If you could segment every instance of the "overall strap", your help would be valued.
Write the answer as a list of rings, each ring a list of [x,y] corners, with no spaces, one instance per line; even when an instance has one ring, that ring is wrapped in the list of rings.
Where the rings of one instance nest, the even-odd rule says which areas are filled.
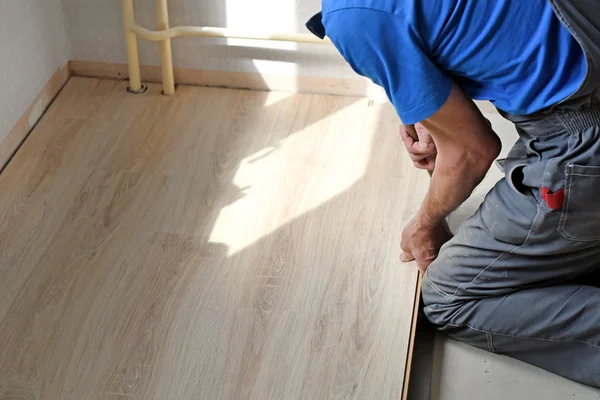
[[[586,79],[578,90],[564,102],[583,96],[589,96],[597,90],[600,86],[600,0],[549,0],[556,14],[560,20],[568,29],[581,46],[585,53],[586,60],[588,65]]]

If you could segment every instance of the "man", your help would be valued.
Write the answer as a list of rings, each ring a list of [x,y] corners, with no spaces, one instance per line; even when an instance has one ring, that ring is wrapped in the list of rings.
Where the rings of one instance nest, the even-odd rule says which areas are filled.
[[[429,191],[416,217],[404,230],[401,244],[403,261],[415,260],[423,275],[424,314],[434,324],[453,337],[489,351],[506,354],[586,384],[600,388],[600,280],[594,277],[600,270],[600,103],[594,95],[600,79],[600,0],[323,0],[322,27],[354,70],[384,87],[404,124],[417,124],[420,142],[414,142],[403,129],[403,138],[416,166],[433,171]],[[453,239],[446,229],[445,218],[472,194],[500,152],[500,141],[471,99],[491,100],[505,117],[515,123],[520,137],[504,164],[506,175],[491,191],[476,214],[463,224]]]

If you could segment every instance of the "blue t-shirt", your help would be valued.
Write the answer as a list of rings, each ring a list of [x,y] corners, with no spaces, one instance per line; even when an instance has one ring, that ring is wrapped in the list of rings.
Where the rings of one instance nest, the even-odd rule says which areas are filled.
[[[582,48],[556,16],[548,0],[323,0],[323,21],[327,34],[355,71],[383,87],[404,123],[411,124],[427,118],[440,109],[447,99],[454,80],[473,99],[491,101],[496,107],[511,114],[524,115],[535,112],[564,100],[577,91],[583,82],[587,71],[587,65]]]

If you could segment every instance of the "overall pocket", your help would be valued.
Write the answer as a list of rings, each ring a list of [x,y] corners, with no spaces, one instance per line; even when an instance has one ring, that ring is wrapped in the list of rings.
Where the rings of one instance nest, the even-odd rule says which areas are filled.
[[[585,166],[573,164],[569,164],[566,169],[565,202],[562,211],[558,229],[564,238],[574,241],[596,241],[600,240],[600,166]]]
[[[518,178],[515,182],[515,170],[520,172],[520,168],[515,168],[512,173],[508,174],[508,178],[501,179],[488,194],[480,208],[479,214],[485,227],[488,231],[491,237],[500,242],[511,244],[515,246],[522,246],[530,235],[538,212],[538,204],[533,196],[528,194],[518,187]]]

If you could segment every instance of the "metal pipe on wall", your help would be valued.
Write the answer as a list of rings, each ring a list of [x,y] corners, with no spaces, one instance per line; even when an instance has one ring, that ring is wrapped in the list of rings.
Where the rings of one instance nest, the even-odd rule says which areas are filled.
[[[137,34],[126,27],[135,24],[134,15],[133,0],[122,0],[123,19],[125,28],[125,34],[130,84],[129,87],[129,91],[133,93],[139,93],[145,90],[141,82],[141,77],[138,46],[137,41]]]
[[[254,40],[283,41],[300,43],[331,44],[329,39],[322,40],[311,34],[291,33],[271,33],[238,31],[226,28],[183,26],[170,28],[167,0],[156,0],[156,7],[158,27],[157,32],[145,28],[135,22],[133,0],[122,0],[123,14],[123,19],[127,51],[130,84],[129,91],[133,93],[143,92],[146,88],[142,85],[137,40],[137,36],[152,41],[160,42],[160,53],[163,87],[163,94],[168,95],[174,94],[175,87],[171,43],[171,39],[176,37],[189,36],[247,39]]]
[[[167,39],[160,41],[160,54],[163,85],[163,93],[166,95],[173,95],[175,91],[174,77],[172,56],[171,43],[171,39]],[[167,0],[156,0],[157,19],[158,29],[162,31],[169,29],[169,21]]]

